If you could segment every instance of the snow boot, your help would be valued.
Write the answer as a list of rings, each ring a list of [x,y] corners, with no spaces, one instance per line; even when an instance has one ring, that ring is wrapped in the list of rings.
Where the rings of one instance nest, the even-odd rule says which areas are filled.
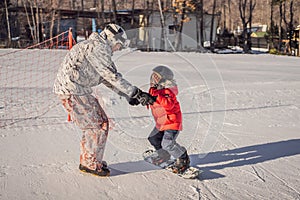
[[[79,169],[83,172],[89,173],[93,175],[105,177],[110,175],[110,170],[109,170],[106,162],[104,161],[103,160],[101,169],[98,169],[92,170],[80,164],[79,167]]]
[[[102,161],[102,169],[105,169],[109,170],[108,167],[108,165],[106,161]]]
[[[190,167],[190,160],[188,155],[186,151],[183,155],[176,159],[176,162],[171,166],[173,173],[182,173],[187,169]]]

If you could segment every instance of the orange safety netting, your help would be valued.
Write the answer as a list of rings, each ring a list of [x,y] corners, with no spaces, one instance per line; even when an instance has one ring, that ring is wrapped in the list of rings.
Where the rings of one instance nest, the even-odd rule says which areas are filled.
[[[38,44],[22,49],[0,49],[0,128],[3,128],[12,126],[18,122],[30,119],[35,119],[42,116],[46,113],[50,111],[52,107],[58,104],[56,97],[52,91],[53,84],[56,76],[57,71],[63,59],[67,52],[66,49],[70,49],[75,43],[71,31],[66,31],[50,39]]]

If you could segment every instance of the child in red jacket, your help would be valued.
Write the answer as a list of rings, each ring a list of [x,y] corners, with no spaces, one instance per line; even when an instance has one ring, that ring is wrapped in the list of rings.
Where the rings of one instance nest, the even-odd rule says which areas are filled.
[[[176,83],[174,79],[174,74],[168,67],[164,66],[156,66],[153,70],[150,80],[150,85],[149,94],[156,97],[156,102],[150,106],[156,125],[150,134],[148,138],[149,141],[156,151],[158,156],[154,160],[154,164],[159,164],[165,161],[170,159],[170,156],[172,156],[177,160],[172,167],[174,173],[180,173],[189,167],[190,162],[189,157],[185,148],[177,143],[176,140],[180,130],[182,130],[182,115],[179,102],[177,100],[176,96],[178,93],[178,88]]]

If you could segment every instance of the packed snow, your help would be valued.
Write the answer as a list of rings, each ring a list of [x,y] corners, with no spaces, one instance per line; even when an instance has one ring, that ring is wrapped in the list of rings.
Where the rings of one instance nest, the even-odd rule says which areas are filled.
[[[118,69],[127,80],[146,91],[149,86],[149,78],[152,68],[159,64],[167,65],[174,71],[180,92],[178,98],[181,104],[183,116],[183,129],[178,138],[178,142],[187,148],[191,158],[191,165],[203,171],[197,179],[184,179],[165,170],[159,169],[143,161],[142,153],[151,147],[146,138],[154,126],[150,111],[144,106],[129,106],[125,99],[120,97],[102,85],[94,88],[94,92],[110,118],[110,130],[104,157],[111,169],[111,177],[98,177],[80,172],[78,168],[79,160],[81,132],[73,123],[67,121],[67,114],[51,90],[58,66],[66,52],[62,50],[42,50],[46,55],[53,54],[58,58],[58,64],[48,66],[35,74],[38,78],[41,71],[49,71],[47,83],[35,89],[44,88],[49,92],[37,101],[47,107],[37,118],[28,117],[0,127],[0,199],[7,200],[57,199],[65,200],[102,199],[124,200],[139,199],[213,199],[228,199],[232,200],[251,199],[300,199],[300,58],[265,54],[254,55],[240,54],[181,53],[161,52],[150,53],[131,50],[122,51],[113,56]],[[6,94],[1,93],[0,116],[6,116]],[[7,80],[1,72],[0,87],[13,87],[2,83],[6,81],[14,82],[13,75]],[[37,102],[34,95],[19,100],[27,101],[22,104],[25,108],[27,103]],[[18,109],[18,113],[28,112],[28,109]],[[22,87],[31,87],[24,82]],[[0,66],[4,70],[3,59]],[[31,65],[24,69],[32,70]],[[11,58],[9,62],[13,63],[15,59]],[[9,50],[1,50],[1,54]],[[29,49],[24,54],[30,54]],[[36,81],[46,80],[41,78]]]

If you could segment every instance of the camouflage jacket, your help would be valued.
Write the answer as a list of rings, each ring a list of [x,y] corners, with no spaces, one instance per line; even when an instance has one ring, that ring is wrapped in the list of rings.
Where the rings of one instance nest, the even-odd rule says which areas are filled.
[[[58,71],[54,86],[54,93],[64,96],[68,96],[72,94],[79,95],[89,94],[92,93],[92,87],[102,83],[121,95],[131,97],[135,91],[135,87],[126,80],[122,78],[121,74],[117,72],[117,70],[111,58],[112,52],[111,48],[106,41],[98,33],[92,33],[88,39],[75,45],[66,55]]]

